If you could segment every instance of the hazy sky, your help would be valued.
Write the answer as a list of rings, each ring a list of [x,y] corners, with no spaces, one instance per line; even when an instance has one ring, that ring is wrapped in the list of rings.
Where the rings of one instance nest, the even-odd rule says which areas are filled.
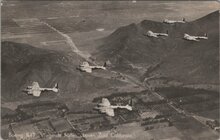
[[[165,17],[175,18],[178,19],[184,17],[188,18],[188,19],[192,20],[196,18],[201,17],[207,14],[220,9],[220,3],[219,3],[215,1],[202,1],[204,2],[196,1],[176,1],[178,2],[173,1],[169,2],[145,1],[138,1],[135,3],[130,2],[132,1],[115,1],[99,2],[101,1],[96,2],[92,1],[90,2],[74,2],[68,1],[70,2],[63,2],[63,5],[66,5],[74,7],[83,13],[88,14],[92,14],[91,9],[101,10],[100,14],[101,13],[107,13],[110,15],[120,16],[123,18],[130,16],[133,16],[137,18],[140,17],[145,17],[149,19],[157,20],[161,20]]]
[[[72,18],[76,17],[85,18],[87,17],[96,22],[101,22],[104,24],[114,24],[113,28],[125,25],[132,23],[137,23],[141,21],[146,19],[150,20],[161,21],[165,18],[180,20],[184,17],[189,21],[202,17],[212,12],[220,9],[220,3],[213,1],[173,1],[169,2],[167,1],[163,2],[151,1],[137,1],[136,3],[132,3],[132,1],[5,1],[2,7],[2,19],[7,18],[51,18]]]
[[[178,18],[183,16],[187,18],[192,19],[203,16],[209,13],[220,9],[220,3],[213,1],[180,1],[174,2],[176,1],[167,2],[145,1],[137,1],[135,4],[130,1],[105,1],[107,2],[99,1],[25,1],[21,2],[17,1],[12,1],[10,2],[6,2],[2,8],[2,14],[3,16],[8,13],[12,13],[16,16],[55,16],[60,14],[58,13],[62,13],[65,15],[75,15],[79,12],[82,16],[91,15],[97,15],[105,13],[106,15],[110,15],[123,16],[128,17],[126,16],[144,17],[156,20],[160,20],[165,17],[169,17]],[[36,12],[33,14],[32,12]],[[64,10],[66,11],[61,11]]]

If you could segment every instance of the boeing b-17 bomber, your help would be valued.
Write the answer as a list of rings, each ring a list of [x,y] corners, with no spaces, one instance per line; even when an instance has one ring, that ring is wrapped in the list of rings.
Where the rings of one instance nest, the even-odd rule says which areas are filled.
[[[106,70],[106,63],[102,66],[93,66],[89,65],[89,63],[85,61],[80,65],[79,64],[79,68],[77,68],[81,71],[89,73],[92,73],[92,70],[95,69],[99,69]]]
[[[146,34],[148,37],[153,37],[158,38],[160,36],[168,36],[168,30],[167,33],[155,33],[149,30]]]
[[[27,92],[27,95],[32,95],[36,97],[39,97],[43,91],[49,91],[58,92],[58,86],[57,82],[53,88],[42,88],[40,87],[38,82],[33,82],[31,86],[27,86],[27,88],[22,91]]]
[[[113,116],[111,117],[115,116],[114,109],[120,108],[122,109],[126,109],[130,111],[132,111],[132,106],[131,106],[127,104],[126,106],[116,105],[111,105],[111,104],[107,98],[102,98],[102,102],[95,107],[95,109],[99,110],[101,113],[104,113],[108,115],[109,116]],[[131,105],[131,102],[130,103]]]
[[[171,24],[180,23],[186,23],[186,21],[184,17],[182,20],[173,20],[165,19],[164,18],[163,23]]]
[[[197,39],[206,39],[207,41],[208,37],[206,33],[204,36],[192,36],[188,34],[185,33],[184,35],[184,39],[191,41],[200,41]]]

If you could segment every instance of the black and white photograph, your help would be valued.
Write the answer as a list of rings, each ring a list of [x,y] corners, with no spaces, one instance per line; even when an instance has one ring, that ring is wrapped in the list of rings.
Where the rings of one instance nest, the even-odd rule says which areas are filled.
[[[216,1],[152,1],[130,0],[125,1],[109,0],[90,1],[52,0],[1,0],[1,129],[1,140],[8,140],[220,140],[219,91],[219,17],[220,2]]]

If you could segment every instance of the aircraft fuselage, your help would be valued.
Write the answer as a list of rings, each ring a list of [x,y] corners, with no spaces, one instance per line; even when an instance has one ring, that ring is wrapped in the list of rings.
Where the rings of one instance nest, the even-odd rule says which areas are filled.
[[[150,37],[153,37],[158,38],[158,36],[168,36],[168,34],[164,33],[155,33],[151,31],[148,31],[146,35]]]
[[[200,41],[197,39],[208,39],[208,37],[206,36],[192,36],[188,34],[184,34],[184,39],[192,41]]]
[[[118,109],[116,108],[126,109],[131,111],[132,109],[132,107],[128,105],[124,106],[114,105],[107,106],[100,104],[97,105],[99,106],[95,108],[98,109],[102,109],[100,108],[105,109]]]

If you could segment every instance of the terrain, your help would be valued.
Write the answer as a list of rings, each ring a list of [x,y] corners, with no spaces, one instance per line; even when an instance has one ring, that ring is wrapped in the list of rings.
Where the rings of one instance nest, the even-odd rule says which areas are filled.
[[[34,134],[34,138],[28,139],[47,139],[55,137],[55,139],[68,139],[72,138],[91,139],[135,139],[146,140],[159,139],[194,140],[207,139],[214,140],[218,139],[219,133],[216,129],[219,125],[219,91],[218,87],[219,41],[219,11],[213,12],[213,9],[218,9],[215,3],[201,2],[182,2],[178,3],[174,2],[135,2],[89,2],[29,1],[3,1],[2,23],[1,62],[2,67],[1,98],[1,136],[6,139],[10,136],[21,136],[27,134]],[[103,97],[108,98],[113,105],[125,105],[132,102],[132,111],[116,109],[114,117],[110,117],[93,109]],[[59,83],[59,93],[43,92],[40,97],[29,96],[21,90],[32,84],[33,80],[39,82],[41,87],[53,87],[55,83]],[[107,70],[95,70],[91,73],[85,73],[78,70],[79,64],[86,60],[92,65],[101,65],[108,61]],[[199,35],[208,34],[209,39],[198,42],[191,42],[182,39],[185,32],[192,35]],[[187,23],[181,24],[168,25],[161,22],[163,18],[178,19],[182,16],[187,19]],[[144,35],[149,30],[156,32],[169,32],[169,37],[151,38]]]
[[[107,37],[102,40],[104,42],[94,54],[97,58],[109,60],[115,65],[116,69],[128,71],[133,74],[138,73],[138,77],[157,75],[158,73],[162,77],[167,77],[188,84],[214,84],[218,85],[219,61],[219,56],[218,54],[219,46],[218,42],[219,38],[218,28],[219,20],[219,10],[201,18],[184,24],[180,23],[169,25],[164,23],[147,20],[145,20],[137,24],[132,24],[120,28]],[[207,32],[209,39],[207,40],[202,40],[199,42],[188,41],[183,39],[183,33],[187,33],[191,35],[202,35]],[[155,32],[164,32],[168,31],[169,35],[168,37],[151,38],[144,35],[148,30]],[[156,65],[158,66],[153,71],[146,73],[147,68]]]
[[[71,96],[75,98],[79,98],[84,96],[83,94],[88,92],[89,89],[90,95],[96,91],[108,88],[111,86],[122,85],[120,86],[126,85],[125,83],[115,80],[98,77],[89,75],[90,74],[80,72],[77,68],[79,64],[83,59],[76,55],[60,52],[42,49],[37,48],[26,44],[15,43],[11,42],[2,42],[2,101],[14,101],[23,100],[23,98],[33,98],[27,96],[22,90],[26,87],[32,84],[33,81],[38,81],[41,87],[53,87],[56,82],[58,82],[60,90],[60,96],[65,97]],[[47,96],[52,97],[57,96],[53,93],[47,94],[46,92],[43,96]]]

